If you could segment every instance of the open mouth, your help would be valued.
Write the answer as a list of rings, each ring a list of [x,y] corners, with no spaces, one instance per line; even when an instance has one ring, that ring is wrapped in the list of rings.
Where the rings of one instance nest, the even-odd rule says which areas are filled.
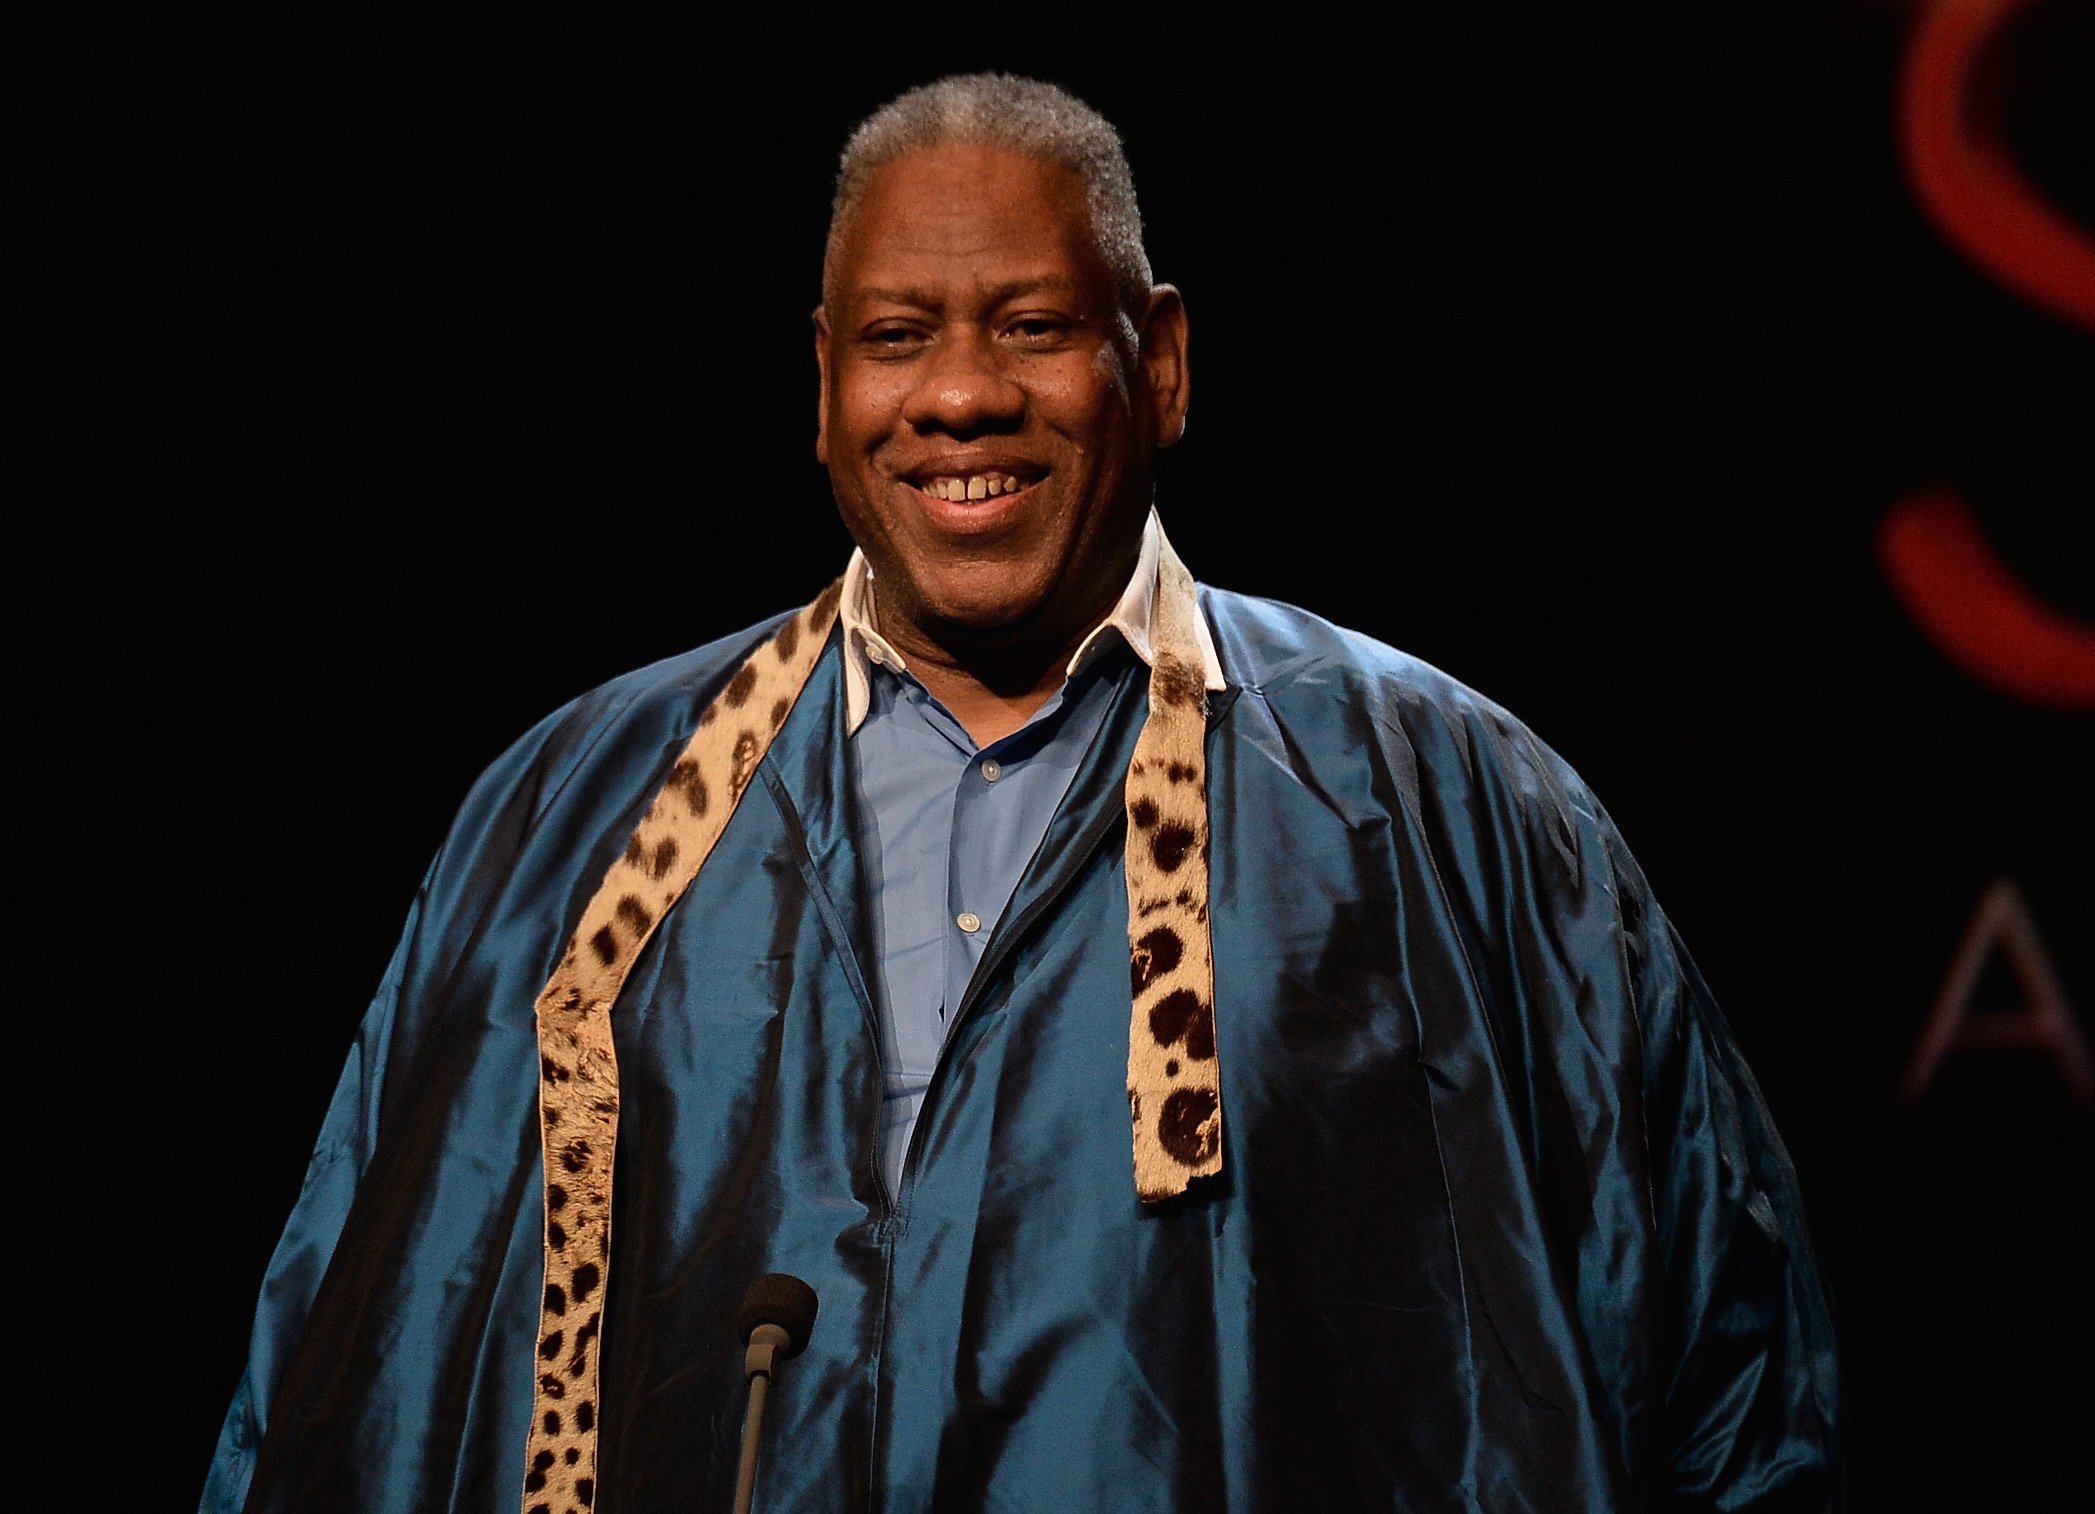
[[[907,480],[913,487],[934,499],[952,502],[982,501],[1002,498],[1023,492],[1037,483],[1038,479],[1002,469],[992,469],[964,473],[942,472],[911,475]]]

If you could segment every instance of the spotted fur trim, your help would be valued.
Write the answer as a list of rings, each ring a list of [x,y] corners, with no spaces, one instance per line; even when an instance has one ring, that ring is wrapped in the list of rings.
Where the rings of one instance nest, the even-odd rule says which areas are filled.
[[[1213,1007],[1213,975],[1208,903],[1209,834],[1205,776],[1206,711],[1203,666],[1196,630],[1199,612],[1192,577],[1167,544],[1160,553],[1148,714],[1130,764],[1125,789],[1128,824],[1125,858],[1133,1003],[1127,1066],[1136,1189],[1144,1202],[1180,1195],[1194,1177],[1212,1175],[1221,1169],[1221,1092]]]
[[[585,1514],[594,1500],[599,1366],[619,1094],[610,1014],[627,974],[656,927],[700,869],[815,666],[838,612],[839,581],[750,655],[712,704],[619,859],[610,867],[537,1003],[544,1194],[545,1283],[537,1348],[538,1374],[522,1501],[525,1514]],[[1144,1203],[1170,1198],[1221,1167],[1221,1118],[1207,893],[1208,827],[1205,787],[1205,694],[1194,579],[1165,543],[1153,616],[1149,711],[1128,771],[1126,868],[1133,1000],[1128,1069],[1135,1185]]]

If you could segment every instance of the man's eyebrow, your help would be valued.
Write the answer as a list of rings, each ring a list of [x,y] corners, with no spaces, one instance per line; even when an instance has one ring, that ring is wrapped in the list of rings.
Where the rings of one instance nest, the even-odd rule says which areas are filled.
[[[865,287],[851,292],[851,302],[858,304],[893,304],[919,308],[930,308],[938,301],[926,291],[872,287]]]
[[[1041,292],[1064,294],[1076,293],[1080,286],[1076,282],[1063,275],[1045,275],[1034,278],[1014,281],[993,288],[990,292],[993,304],[1000,305]]]

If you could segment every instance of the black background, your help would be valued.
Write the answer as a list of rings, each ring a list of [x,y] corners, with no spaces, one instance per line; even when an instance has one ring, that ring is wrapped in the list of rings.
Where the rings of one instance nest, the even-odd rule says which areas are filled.
[[[2094,620],[2095,338],[2019,301],[1940,240],[1902,179],[1891,102],[1909,8],[1852,1],[1809,7],[1638,7],[1602,20],[1526,6],[1321,37],[1254,17],[1226,27],[1044,17],[1029,36],[843,36],[781,13],[746,36],[299,25],[273,32],[111,29],[37,145],[97,165],[60,180],[62,350],[50,378],[91,422],[52,495],[88,569],[42,623],[69,657],[73,762],[118,796],[102,849],[146,857],[88,963],[109,999],[76,1025],[91,1056],[119,1045],[141,1081],[126,1116],[159,1157],[151,1276],[95,1323],[124,1354],[188,1322],[154,1503],[192,1500],[240,1366],[255,1293],[340,1062],[423,867],[473,774],[537,717],[595,682],[806,600],[849,552],[814,457],[810,327],[835,149],[854,120],[904,87],[955,68],[1004,67],[1058,78],[1124,127],[1157,265],[1190,305],[1195,386],[1188,439],[1165,459],[1159,502],[1176,546],[1205,581],[1297,602],[1426,657],[1520,713],[1604,796],[1727,1008],[1799,1166],[1844,1333],[1860,1507],[2019,1507],[2075,1486],[2089,1428],[2091,1119],[2039,1055],[1958,1057],[1916,1108],[1897,1101],[1897,1079],[1980,889],[2001,875],[2020,882],[2082,1017],[2094,987],[2095,717],[2022,707],[1953,671],[1906,620],[1873,562],[1875,523],[1910,488],[1955,484],[2023,582],[2058,609]],[[2001,38],[1985,77],[2020,162],[2057,206],[2095,226],[2095,35],[2086,6],[2050,0]]]

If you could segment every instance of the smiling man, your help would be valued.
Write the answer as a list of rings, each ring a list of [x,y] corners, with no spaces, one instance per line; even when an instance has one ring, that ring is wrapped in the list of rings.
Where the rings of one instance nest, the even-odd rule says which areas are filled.
[[[345,1074],[261,1301],[253,1348],[204,1497],[206,1510],[725,1508],[744,1402],[735,1308],[760,1273],[796,1273],[822,1300],[810,1344],[774,1386],[759,1504],[790,1510],[1821,1509],[1839,1500],[1832,1337],[1789,1166],[1721,1019],[1606,815],[1574,774],[1511,716],[1423,664],[1296,609],[1196,587],[1155,514],[1154,455],[1185,427],[1188,317],[1176,290],[1152,282],[1128,170],[1111,126],[1052,86],[983,74],[913,90],[864,123],[843,154],[816,325],[820,454],[859,552],[809,607],[607,685],[545,721],[483,776],[433,867]]]

